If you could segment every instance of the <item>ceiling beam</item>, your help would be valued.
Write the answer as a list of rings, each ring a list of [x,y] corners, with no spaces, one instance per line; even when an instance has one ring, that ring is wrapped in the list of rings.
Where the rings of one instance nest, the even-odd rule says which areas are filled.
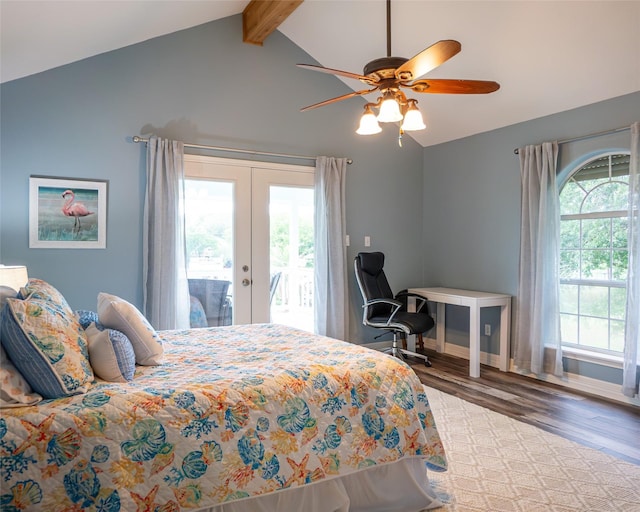
[[[251,0],[243,12],[243,42],[262,46],[264,41],[304,0]]]

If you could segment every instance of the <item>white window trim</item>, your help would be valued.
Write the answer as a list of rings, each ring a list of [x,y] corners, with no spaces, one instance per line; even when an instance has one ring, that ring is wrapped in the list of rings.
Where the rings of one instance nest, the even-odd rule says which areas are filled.
[[[623,365],[623,360],[622,355],[618,356],[613,354],[607,354],[590,350],[563,345],[562,350],[563,356],[572,359],[584,362],[597,364],[602,366],[606,366],[617,369],[622,369]]]
[[[576,360],[610,367],[618,369],[623,369],[623,355],[607,353],[562,344],[562,348],[563,356]],[[631,154],[626,150],[619,150],[617,151],[608,151],[600,152],[583,161],[577,162],[572,168],[561,171],[557,184],[558,189],[557,191],[559,197],[564,187],[575,174],[582,168],[592,162],[601,158],[610,157],[621,154]],[[606,212],[595,212],[560,215],[560,220],[578,220],[594,218],[608,218],[623,217],[627,215],[627,212],[614,210]],[[626,282],[620,287],[620,283],[612,280],[608,281],[592,281],[581,279],[560,279],[559,284],[575,284],[579,286],[598,285],[620,288],[626,288]]]

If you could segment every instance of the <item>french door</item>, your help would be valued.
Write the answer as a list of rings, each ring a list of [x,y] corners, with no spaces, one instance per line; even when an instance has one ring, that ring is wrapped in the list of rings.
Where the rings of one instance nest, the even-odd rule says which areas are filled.
[[[224,299],[225,313],[220,316],[219,325],[269,322],[273,321],[313,331],[313,168],[281,164],[271,164],[189,155],[185,155],[185,207],[187,250],[187,272],[189,279],[208,280],[228,286]]]

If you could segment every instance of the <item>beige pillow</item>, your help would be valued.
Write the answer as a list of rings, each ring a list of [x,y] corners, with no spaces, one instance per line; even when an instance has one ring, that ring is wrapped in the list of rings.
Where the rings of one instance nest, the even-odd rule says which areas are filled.
[[[135,306],[120,297],[102,292],[98,294],[98,312],[99,322],[105,327],[123,332],[128,338],[133,346],[136,364],[149,366],[161,364],[163,359],[163,348],[162,341],[155,330]]]
[[[89,359],[95,375],[104,380],[114,382],[126,382],[132,380],[135,372],[135,354],[132,344],[125,334],[117,330],[105,328],[93,322],[85,329],[88,340]]]
[[[36,404],[44,398],[40,394],[33,392],[29,384],[10,361],[7,355],[2,347],[0,347],[0,407],[18,407]]]

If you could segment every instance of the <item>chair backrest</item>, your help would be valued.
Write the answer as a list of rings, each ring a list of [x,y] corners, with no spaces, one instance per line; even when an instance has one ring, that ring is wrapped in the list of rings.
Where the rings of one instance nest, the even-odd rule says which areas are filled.
[[[354,262],[355,274],[363,299],[365,303],[373,299],[382,298],[393,299],[394,295],[389,285],[383,269],[385,256],[382,252],[374,252],[368,253],[360,252],[356,257]],[[377,304],[367,308],[366,317],[370,318],[378,316],[387,316],[391,314],[392,306],[385,304]]]
[[[188,279],[190,295],[194,296],[199,299],[205,312],[209,326],[218,326],[227,324],[228,301],[227,297],[230,281],[210,279]]]
[[[271,276],[270,283],[270,303],[272,303],[278,285],[282,274],[282,272],[276,272]]]

